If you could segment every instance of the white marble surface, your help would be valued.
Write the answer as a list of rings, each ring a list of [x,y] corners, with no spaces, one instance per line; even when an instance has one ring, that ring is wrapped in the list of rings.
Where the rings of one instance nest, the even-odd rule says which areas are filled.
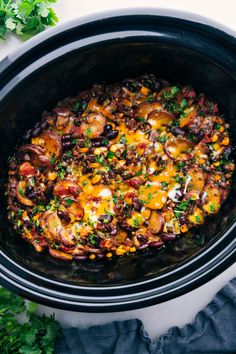
[[[231,279],[236,276],[236,264],[234,264],[216,278],[197,289],[173,300],[143,309],[114,313],[99,313],[95,314],[72,312],[54,309],[44,306],[39,306],[39,312],[51,313],[54,312],[58,320],[65,326],[77,326],[85,328],[91,325],[106,323],[115,320],[138,318],[142,320],[151,338],[156,338],[168,330],[169,327],[177,325],[181,326],[193,320],[197,313],[210,301],[217,291],[221,288]],[[183,10],[198,15],[205,16],[226,26],[236,31],[236,22],[235,18],[236,8],[236,2],[233,0],[226,0],[223,2],[212,0],[158,0],[121,0],[117,1],[113,0],[88,0],[84,1],[72,0],[59,0],[55,7],[60,19],[60,23],[82,16],[106,10],[137,7],[142,8],[150,7]],[[21,42],[13,36],[9,36],[6,42],[0,42],[0,59],[22,44]]]

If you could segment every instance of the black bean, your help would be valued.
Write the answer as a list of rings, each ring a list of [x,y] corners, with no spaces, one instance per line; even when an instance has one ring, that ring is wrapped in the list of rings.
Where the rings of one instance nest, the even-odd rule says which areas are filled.
[[[28,141],[31,137],[31,129],[30,129],[26,131],[22,137],[23,142],[24,141]]]
[[[233,149],[230,145],[229,147],[227,147],[224,151],[223,155],[226,157],[230,157],[228,156],[231,155],[233,151]]]
[[[134,199],[133,197],[133,206],[136,211],[140,211],[142,208],[142,204],[139,198],[135,197]]]
[[[42,130],[40,126],[36,126],[32,129],[31,136],[35,138],[35,137],[39,136]]]
[[[131,231],[129,232],[134,231],[137,229],[131,226],[125,222],[124,222],[120,225],[121,227],[121,228],[127,231]]]
[[[68,215],[68,214],[62,211],[58,211],[58,213],[57,213],[59,217],[67,223],[68,223],[72,220],[71,219]]]
[[[41,126],[39,127],[43,130],[47,129],[49,125],[47,121],[46,120],[42,120],[39,126]]]
[[[26,188],[25,191],[25,196],[30,198],[30,194],[31,196],[33,192],[34,194],[34,190],[33,186],[30,186]]]
[[[116,236],[118,231],[116,227],[114,226],[111,231],[110,234],[112,236]]]
[[[97,229],[100,231],[104,232],[109,233],[112,231],[112,226],[110,224],[98,223],[97,225]]]
[[[106,134],[107,139],[112,140],[116,138],[118,136],[119,132],[118,130],[114,130],[110,132],[111,133]]]
[[[178,127],[174,127],[172,131],[172,134],[176,136],[183,136],[185,133],[186,132],[182,129]]]
[[[106,124],[104,128],[104,131],[103,132],[105,136],[112,131],[112,125],[110,124]]]
[[[180,216],[179,220],[178,218],[180,224],[182,224],[180,225],[186,224],[186,217],[184,216]]]
[[[100,215],[98,218],[99,221],[104,223],[107,224],[111,222],[112,222],[113,218],[113,216],[111,215],[103,214],[105,215]]]
[[[162,240],[166,242],[167,241],[171,241],[176,239],[176,235],[174,234],[168,233],[170,234],[163,234],[162,236]]]
[[[97,160],[95,160],[95,156],[91,154],[92,155],[87,155],[86,158],[89,162],[93,163]]]
[[[84,165],[82,169],[82,173],[85,174],[87,174],[92,172],[92,167],[91,169],[88,165]]]
[[[69,134],[64,134],[66,135],[62,135],[62,141],[64,142],[65,141],[69,141],[71,139],[71,135]]]
[[[92,145],[94,147],[96,147],[107,146],[109,143],[108,139],[105,139],[107,138],[100,136],[102,137],[91,139]]]
[[[73,144],[69,141],[63,141],[62,144],[64,150],[66,150],[72,148]]]
[[[46,189],[45,194],[45,196],[47,201],[51,201],[50,200],[52,196],[53,190],[53,185],[49,184]]]
[[[163,246],[163,242],[161,241],[152,241],[148,243],[148,247],[149,246],[153,248],[161,248],[159,247]]]

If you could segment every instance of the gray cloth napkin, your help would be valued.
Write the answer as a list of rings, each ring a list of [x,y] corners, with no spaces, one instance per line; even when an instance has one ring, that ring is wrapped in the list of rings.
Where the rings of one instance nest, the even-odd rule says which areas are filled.
[[[113,322],[107,325],[91,327],[85,330],[74,328],[63,329],[63,334],[56,344],[56,354],[181,354],[189,353],[194,354],[215,354],[236,353],[236,278],[235,278],[221,290],[216,295],[209,305],[198,314],[194,322],[185,326],[182,328],[174,327],[169,330],[167,334],[163,335],[156,341],[152,342],[145,331],[142,323],[139,319],[125,321]]]

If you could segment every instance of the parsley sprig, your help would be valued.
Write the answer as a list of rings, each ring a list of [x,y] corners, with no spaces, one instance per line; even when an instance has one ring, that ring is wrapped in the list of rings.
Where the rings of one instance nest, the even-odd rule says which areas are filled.
[[[40,316],[35,313],[37,304],[30,302],[27,306],[24,299],[13,293],[3,288],[0,288],[0,346],[2,354],[16,353],[27,354],[31,353],[38,354],[50,354],[54,353],[54,346],[55,340],[60,333],[60,326],[53,316],[48,317],[44,315]],[[23,323],[18,321],[19,315],[23,315],[26,319]]]
[[[0,0],[0,38],[5,39],[5,36],[9,31],[14,33],[19,36],[23,39],[27,39],[31,37],[44,30],[47,26],[51,26],[55,25],[59,21],[54,11],[51,6],[58,0]]]

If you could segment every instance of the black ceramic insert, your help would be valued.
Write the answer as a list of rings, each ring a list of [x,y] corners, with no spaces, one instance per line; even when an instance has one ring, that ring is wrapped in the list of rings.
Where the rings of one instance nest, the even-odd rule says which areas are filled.
[[[170,299],[197,287],[218,274],[235,261],[236,249],[235,229],[236,203],[234,183],[231,195],[217,216],[208,219],[206,224],[173,242],[159,252],[136,254],[129,257],[121,257],[103,261],[77,262],[68,263],[54,259],[46,252],[38,253],[27,243],[14,233],[7,217],[4,184],[6,180],[7,159],[12,153],[23,132],[39,120],[43,111],[54,107],[59,99],[76,94],[79,90],[88,88],[94,83],[104,82],[113,83],[127,77],[133,77],[145,73],[153,73],[174,83],[191,84],[198,91],[202,92],[219,103],[219,107],[230,124],[232,137],[236,142],[236,40],[225,33],[208,26],[172,17],[149,15],[115,15],[106,16],[101,20],[85,21],[79,25],[68,23],[63,30],[56,29],[37,37],[22,50],[0,63],[0,170],[1,174],[0,249],[1,284],[26,297],[45,304],[61,308],[92,312],[113,311],[142,307]]]

